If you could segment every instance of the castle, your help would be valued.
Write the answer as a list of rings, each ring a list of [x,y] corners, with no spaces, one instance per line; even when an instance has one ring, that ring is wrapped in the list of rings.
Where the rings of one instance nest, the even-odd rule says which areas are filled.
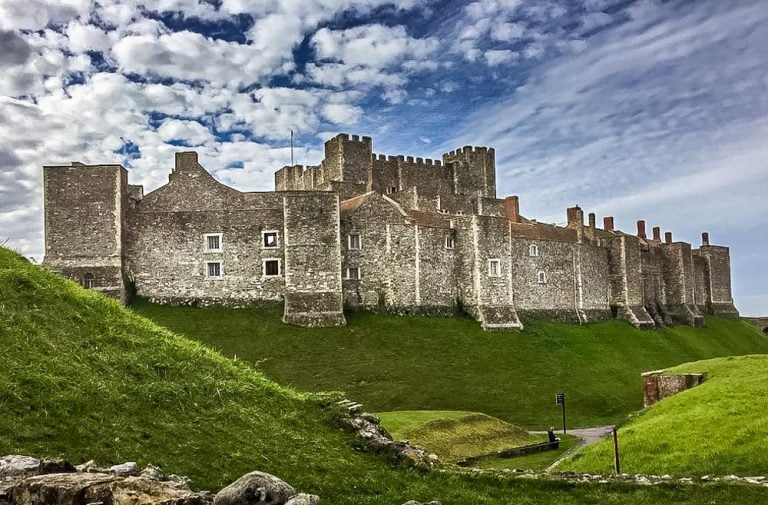
[[[518,196],[496,198],[495,152],[492,148],[466,146],[443,155],[442,160],[373,154],[371,138],[341,134],[325,142],[325,158],[318,167],[288,166],[276,171],[274,192],[241,192],[218,182],[199,164],[196,152],[178,152],[167,184],[145,195],[142,186],[128,184],[127,170],[117,164],[44,166],[45,234],[45,265],[85,285],[125,301],[129,292],[162,303],[244,305],[263,300],[284,301],[284,322],[307,326],[344,325],[344,308],[369,308],[403,314],[453,314],[465,310],[487,330],[521,329],[527,317],[537,317],[581,323],[617,317],[644,328],[676,324],[703,325],[703,314],[738,317],[731,295],[729,248],[710,244],[706,232],[697,250],[654,227],[649,238],[642,220],[635,235],[615,230],[612,217],[605,217],[601,228],[577,206],[567,209],[566,227],[535,222],[520,215]]]

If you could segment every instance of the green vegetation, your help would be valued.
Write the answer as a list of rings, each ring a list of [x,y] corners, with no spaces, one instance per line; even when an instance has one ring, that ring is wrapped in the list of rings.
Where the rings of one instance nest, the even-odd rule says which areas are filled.
[[[704,372],[707,378],[701,385],[665,399],[634,417],[619,432],[623,472],[642,473],[700,475],[768,475],[768,453],[765,449],[768,442],[768,394],[765,389],[768,382],[768,356],[729,357],[689,363],[673,368],[670,372]],[[613,467],[612,442],[604,441],[583,450],[560,467],[565,470],[604,472]]]
[[[768,338],[743,322],[708,317],[704,330],[681,326],[663,330],[637,330],[625,322],[613,321],[581,326],[528,320],[525,331],[517,333],[484,333],[477,322],[467,318],[394,317],[363,312],[349,313],[347,327],[308,329],[282,325],[280,305],[246,309],[167,307],[141,301],[132,306],[135,311],[172,330],[202,342],[228,355],[257,365],[270,379],[307,391],[342,390],[350,399],[364,403],[368,411],[421,410],[454,410],[481,412],[525,428],[539,430],[560,423],[560,411],[554,404],[554,394],[559,391],[567,393],[569,426],[580,427],[619,423],[629,413],[642,408],[642,372],[707,358],[768,352]]]
[[[547,436],[531,434],[520,428],[482,413],[447,411],[393,411],[379,414],[383,425],[396,439],[405,439],[436,454],[446,461],[455,461],[469,457],[484,455],[505,449],[544,441]]]
[[[439,498],[445,505],[516,503],[531,505],[560,504],[649,505],[658,503],[743,505],[758,503],[764,496],[763,488],[739,486],[682,486],[582,485],[574,483],[504,479],[488,475],[460,475],[393,468],[379,456],[353,451],[350,438],[330,425],[328,413],[317,407],[325,397],[300,393],[271,382],[247,363],[232,361],[203,346],[168,331],[102,297],[29,263],[10,251],[0,249],[0,452],[65,457],[76,463],[94,457],[100,465],[132,460],[142,465],[152,462],[170,471],[192,476],[194,488],[215,490],[255,468],[278,475],[301,490],[320,494],[324,504],[358,505],[397,504],[411,498],[423,501]]]
[[[567,451],[575,447],[580,443],[580,439],[576,436],[559,434],[558,436],[561,440],[560,447],[556,450],[540,452],[513,458],[503,458],[496,456],[492,456],[480,459],[471,465],[474,467],[493,469],[500,469],[509,468],[537,470],[543,471],[551,465]]]

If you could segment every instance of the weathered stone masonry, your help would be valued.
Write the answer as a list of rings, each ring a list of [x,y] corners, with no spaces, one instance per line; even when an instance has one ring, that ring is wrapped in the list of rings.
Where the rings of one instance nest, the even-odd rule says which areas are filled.
[[[86,285],[125,300],[128,291],[161,303],[243,305],[262,300],[285,301],[284,322],[309,326],[344,324],[343,307],[368,308],[400,313],[451,315],[461,308],[477,319],[487,331],[521,328],[526,317],[539,317],[583,323],[617,316],[639,327],[703,323],[703,314],[738,316],[731,297],[729,248],[711,245],[706,233],[698,250],[653,228],[653,238],[646,237],[645,222],[639,220],[637,235],[616,231],[609,216],[598,229],[592,213],[586,223],[580,207],[568,208],[566,227],[539,223],[521,216],[518,197],[496,198],[495,151],[491,148],[466,146],[443,155],[442,160],[373,154],[371,138],[341,134],[326,142],[324,162],[315,167],[289,166],[275,172],[275,192],[241,192],[217,182],[198,162],[196,152],[179,152],[167,184],[144,196],[142,187],[128,184],[127,170],[118,165],[44,166],[46,242],[45,264]]]

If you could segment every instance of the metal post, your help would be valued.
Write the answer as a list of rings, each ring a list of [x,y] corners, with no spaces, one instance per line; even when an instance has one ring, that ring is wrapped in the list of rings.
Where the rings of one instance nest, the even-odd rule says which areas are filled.
[[[620,458],[618,441],[617,430],[616,426],[614,426],[612,431],[613,435],[614,449],[614,466],[616,476],[621,474]]]
[[[291,161],[291,166],[294,166],[294,159],[293,140],[293,131],[294,130],[290,129],[290,141]]]
[[[566,427],[566,402],[565,397],[563,394],[562,408],[563,428],[563,435],[567,434]]]

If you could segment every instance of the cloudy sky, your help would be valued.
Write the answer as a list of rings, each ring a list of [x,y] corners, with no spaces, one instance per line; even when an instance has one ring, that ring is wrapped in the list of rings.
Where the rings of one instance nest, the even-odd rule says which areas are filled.
[[[467,144],[496,147],[499,195],[520,194],[522,213],[542,221],[564,223],[566,207],[576,204],[601,216],[615,215],[618,228],[632,232],[640,218],[698,246],[701,231],[709,231],[713,242],[731,246],[736,304],[745,314],[768,315],[768,229],[768,58],[768,3],[764,0],[196,0],[0,0],[0,239],[31,257],[42,258],[41,165],[62,162],[118,162],[130,169],[130,180],[151,190],[167,180],[175,150],[193,148],[219,180],[243,190],[271,190],[274,170],[289,162],[289,129],[296,131],[296,162],[315,165],[322,157],[322,141],[339,131],[372,135],[376,152],[439,158],[442,152]]]

